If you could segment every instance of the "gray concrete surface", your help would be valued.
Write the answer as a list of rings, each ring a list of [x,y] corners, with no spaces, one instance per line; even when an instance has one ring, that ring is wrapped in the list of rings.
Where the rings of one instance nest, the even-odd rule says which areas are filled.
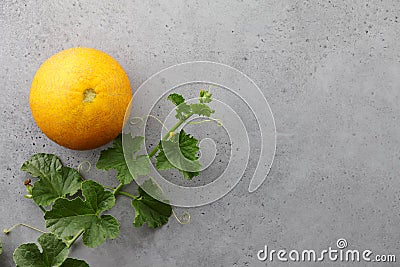
[[[267,181],[253,195],[247,192],[249,177],[245,177],[231,193],[215,203],[190,210],[192,220],[189,225],[180,225],[172,219],[165,227],[154,231],[147,228],[134,229],[131,225],[134,213],[126,199],[117,200],[120,208],[111,211],[121,221],[121,236],[94,250],[77,243],[72,250],[72,256],[85,259],[94,267],[123,266],[266,266],[267,262],[258,262],[256,254],[265,244],[274,249],[324,249],[335,245],[337,238],[346,238],[351,249],[369,249],[378,254],[395,254],[400,262],[400,179],[400,106],[400,3],[396,0],[368,1],[363,0],[299,1],[283,0],[253,1],[108,1],[29,1],[3,0],[0,4],[1,39],[0,44],[1,131],[0,180],[0,227],[4,228],[18,222],[26,222],[43,229],[44,222],[39,209],[23,197],[24,189],[22,182],[27,176],[19,171],[20,164],[35,152],[56,153],[67,165],[76,166],[85,159],[95,163],[100,150],[81,152],[66,150],[49,141],[36,126],[31,116],[28,101],[30,83],[40,64],[51,55],[63,49],[76,46],[86,46],[100,49],[114,56],[126,70],[135,89],[151,75],[163,68],[177,63],[194,60],[212,60],[233,66],[249,75],[262,89],[274,112],[278,134],[276,158]],[[19,228],[3,239],[4,254],[0,256],[0,267],[12,266],[12,252],[21,243],[35,240],[38,234],[28,229]],[[366,263],[350,264],[326,261],[322,263],[297,263],[292,266],[366,266]],[[87,177],[113,185],[112,174],[93,171]],[[394,264],[372,263],[367,266],[398,266]],[[267,266],[284,266],[288,264],[274,261]]]

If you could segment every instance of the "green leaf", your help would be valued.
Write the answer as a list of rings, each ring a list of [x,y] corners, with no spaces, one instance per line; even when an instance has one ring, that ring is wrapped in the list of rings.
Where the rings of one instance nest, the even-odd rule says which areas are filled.
[[[68,167],[64,167],[58,157],[52,154],[39,153],[34,155],[22,165],[21,170],[27,172],[34,177],[40,179],[39,181],[35,182],[32,191],[32,197],[36,204],[44,206],[49,206],[56,200],[60,198],[66,197],[66,195],[74,195],[79,190],[82,180],[80,174],[74,169]]]
[[[180,120],[186,120],[191,114],[191,109],[190,105],[186,104],[187,103],[182,103],[176,107],[176,113],[175,117]]]
[[[165,201],[162,201],[167,203],[170,201],[165,200],[165,198],[161,189],[152,179],[153,178],[150,178],[142,183],[140,186],[140,188],[144,190],[147,193],[154,198],[155,198],[158,200],[162,199]]]
[[[89,267],[89,266],[85,261],[71,258],[67,258],[61,266],[62,267]]]
[[[182,129],[179,134],[180,135],[174,135],[171,139],[170,141],[173,142],[179,143],[180,152],[184,155],[187,159],[194,160],[198,159],[197,154],[198,153],[200,149],[198,146],[198,140],[189,134],[188,134]]]
[[[198,176],[200,173],[200,171],[196,171],[192,172],[188,171],[180,170],[179,171],[183,176],[186,179],[190,180],[194,177]]]
[[[34,177],[38,178],[43,177],[49,178],[49,176],[53,173],[60,171],[63,165],[58,157],[52,154],[49,154],[39,153],[34,155],[27,161],[22,165],[21,170],[29,173]]]
[[[2,254],[3,250],[2,244],[2,240],[0,238],[0,256]]]
[[[210,117],[212,113],[216,112],[210,108],[210,107],[205,104],[201,103],[194,103],[196,104],[191,104],[190,106],[193,114],[196,114],[202,116]]]
[[[178,106],[183,103],[185,102],[185,100],[183,96],[179,94],[175,93],[170,94],[167,98],[169,100],[175,105]]]
[[[161,141],[160,146],[160,150],[156,157],[156,168],[160,170],[164,170],[176,168],[183,174],[184,178],[189,179],[193,178],[195,176],[199,175],[199,170],[201,169],[201,165],[198,160],[197,154],[199,150],[198,144],[198,140],[188,134],[182,129],[179,134],[167,141]]]
[[[170,163],[166,157],[166,156],[162,149],[161,143],[161,141],[159,146],[160,148],[158,155],[157,153],[156,158],[156,165],[155,165],[158,170],[164,170],[173,169],[176,167]]]
[[[191,109],[189,105],[185,103],[185,100],[183,96],[179,94],[175,93],[171,93],[167,98],[169,100],[176,106],[177,106],[176,110],[176,114],[175,117],[182,120],[186,118],[185,117],[189,115],[191,111]]]
[[[125,157],[122,144],[122,135],[119,136],[114,140],[113,147],[102,151],[99,159],[96,165],[97,169],[109,170],[113,169],[117,171],[117,179],[123,184],[127,184],[131,183],[133,179],[140,175],[149,175],[150,171],[150,162],[147,156],[143,155],[140,155],[135,158],[135,153],[141,149],[144,143],[144,137],[140,136],[133,137],[129,134],[124,134],[123,138],[124,138],[126,146],[124,147],[130,149],[133,157],[126,159]],[[132,173],[129,171],[128,165],[131,167]]]
[[[155,199],[144,191],[140,186],[138,189],[138,196],[132,200],[132,205],[135,210],[135,216],[133,224],[135,227],[139,227],[146,223],[149,227],[154,228],[160,227],[168,222],[168,220],[172,213],[172,207],[168,204],[159,201]],[[151,180],[147,180],[144,184],[144,186],[147,182],[147,189],[153,190],[155,185]],[[152,183],[154,185],[149,185],[148,183]]]
[[[176,114],[175,116],[177,119],[184,120],[191,115],[196,114],[201,116],[205,116],[210,117],[212,113],[216,112],[204,103],[208,103],[212,101],[211,97],[212,95],[207,91],[201,90],[200,93],[199,102],[201,103],[190,104],[190,105],[186,103],[184,98],[179,94],[174,93],[169,95],[167,99],[177,106],[176,110]]]
[[[137,178],[138,176],[143,175],[149,175],[150,173],[150,161],[148,156],[146,155],[138,155],[135,160],[133,160],[127,164],[130,164],[131,168],[130,168],[133,175],[133,177]]]
[[[66,259],[69,253],[69,250],[64,242],[56,237],[55,234],[47,233],[42,235],[38,238],[38,242],[42,248],[42,252],[40,251],[38,246],[34,243],[29,243],[20,245],[15,251],[13,257],[14,261],[18,267],[47,267],[60,266]]]
[[[76,198],[72,200],[64,199],[60,199],[56,200],[51,210],[45,213],[46,227],[58,236],[64,239],[77,235],[81,231],[83,231],[82,239],[84,244],[89,247],[95,247],[102,244],[106,238],[111,239],[116,238],[119,233],[119,224],[117,220],[110,215],[99,215],[103,212],[113,207],[115,203],[115,196],[110,192],[105,190],[103,186],[91,180],[82,182],[82,194],[85,198],[84,202],[81,198]]]

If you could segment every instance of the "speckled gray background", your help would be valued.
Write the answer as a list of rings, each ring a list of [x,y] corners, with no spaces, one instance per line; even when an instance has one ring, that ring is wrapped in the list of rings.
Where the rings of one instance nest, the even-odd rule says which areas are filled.
[[[126,70],[135,89],[151,75],[163,68],[181,62],[196,60],[212,60],[233,66],[249,75],[262,89],[274,112],[278,134],[276,159],[266,182],[253,194],[247,193],[249,178],[245,178],[231,193],[215,203],[190,210],[192,222],[184,227],[172,219],[165,227],[154,231],[147,228],[135,229],[130,225],[134,215],[128,200],[120,199],[118,205],[127,207],[112,211],[121,221],[121,236],[94,250],[78,244],[72,248],[72,256],[85,259],[94,267],[123,266],[266,266],[257,260],[256,252],[266,244],[275,249],[323,249],[334,245],[338,238],[346,238],[351,249],[370,249],[377,253],[400,255],[400,163],[400,22],[400,4],[398,0],[367,1],[363,0],[299,1],[286,0],[232,1],[111,1],[107,4],[100,1],[31,1],[3,0],[0,4],[1,39],[0,44],[1,131],[0,180],[0,228],[7,227],[17,222],[27,222],[41,228],[45,227],[39,211],[30,201],[23,198],[24,190],[22,183],[26,176],[19,171],[20,164],[32,154],[38,152],[56,153],[71,167],[85,160],[96,161],[100,150],[77,152],[64,149],[51,142],[38,130],[31,116],[28,103],[29,89],[34,73],[45,59],[64,48],[83,46],[98,48],[114,56]],[[0,256],[0,267],[12,266],[12,252],[20,243],[35,240],[38,234],[28,229],[19,228],[3,239],[4,254]],[[100,181],[115,184],[110,175],[103,172],[92,172],[89,176]],[[326,263],[315,266],[340,266],[344,263]],[[274,261],[267,266],[285,266]],[[314,266],[305,262],[295,266]]]

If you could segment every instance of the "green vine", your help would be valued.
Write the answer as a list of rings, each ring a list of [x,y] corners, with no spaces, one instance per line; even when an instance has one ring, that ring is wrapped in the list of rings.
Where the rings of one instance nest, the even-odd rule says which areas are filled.
[[[187,224],[190,220],[190,214],[186,212],[179,218],[171,206],[152,197],[141,187],[160,189],[150,176],[150,159],[155,158],[155,167],[160,170],[177,169],[185,179],[191,179],[199,174],[200,165],[197,155],[199,151],[198,140],[180,128],[194,115],[209,117],[215,112],[207,104],[212,101],[212,96],[208,91],[200,90],[199,103],[188,104],[180,94],[171,94],[166,98],[176,105],[176,114],[177,122],[148,154],[141,154],[144,143],[144,137],[127,134],[122,134],[115,139],[112,147],[102,151],[96,165],[97,169],[104,170],[116,170],[119,183],[115,188],[100,184],[91,180],[85,180],[82,174],[90,171],[91,163],[86,161],[80,164],[77,169],[64,166],[61,161],[56,155],[40,153],[34,155],[22,165],[21,170],[28,173],[32,177],[24,182],[27,192],[24,198],[31,199],[43,211],[47,232],[23,223],[17,224],[3,231],[8,235],[15,227],[24,226],[43,234],[37,239],[41,249],[34,243],[21,244],[15,251],[13,256],[15,264],[20,267],[31,266],[61,266],[65,267],[84,266],[89,266],[86,262],[68,257],[70,247],[80,238],[85,246],[96,247],[102,244],[107,239],[118,238],[120,227],[118,220],[105,212],[113,208],[117,197],[122,196],[131,199],[135,214],[133,225],[138,228],[146,223],[148,227],[155,228],[160,227],[168,222],[172,215],[180,224]],[[124,186],[130,184],[141,175],[148,178],[138,189],[137,195],[123,191]],[[123,137],[132,153],[132,157],[125,158],[122,143]],[[175,164],[175,162],[187,162],[186,165]],[[144,118],[137,118],[140,122],[144,122]],[[153,116],[156,119],[165,127],[159,119]],[[168,158],[165,153],[168,147]],[[0,254],[2,249],[0,240]],[[82,171],[85,164],[86,170]],[[188,171],[188,166],[193,168]],[[31,179],[36,180],[33,184]]]

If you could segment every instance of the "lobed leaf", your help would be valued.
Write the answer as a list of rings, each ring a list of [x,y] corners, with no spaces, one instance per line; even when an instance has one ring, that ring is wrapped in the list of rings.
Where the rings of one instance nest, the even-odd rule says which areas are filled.
[[[126,148],[130,149],[132,154],[132,158],[125,158],[122,143],[122,135],[119,136],[114,140],[113,147],[102,151],[99,159],[96,165],[97,169],[109,170],[113,169],[117,171],[117,179],[123,184],[127,184],[131,183],[133,179],[140,175],[148,175],[150,172],[150,168],[149,166],[150,162],[147,156],[143,155],[140,155],[135,158],[135,153],[141,149],[144,143],[144,137],[140,136],[133,137],[129,134],[123,134],[126,141]],[[131,168],[132,172],[131,173],[128,164]]]
[[[160,150],[156,157],[156,168],[160,170],[174,169],[178,169],[186,179],[190,179],[198,175],[201,168],[201,164],[199,163],[197,154],[198,154],[200,148],[198,146],[198,140],[185,132],[184,130],[181,130],[179,134],[167,141],[161,141],[160,146]]]
[[[14,261],[18,267],[24,267],[48,267],[59,266],[68,258],[69,250],[64,242],[56,237],[55,234],[47,233],[42,235],[38,238],[38,242],[42,249],[42,253],[38,246],[34,243],[29,243],[20,245],[15,251],[13,257]]]
[[[184,120],[191,116],[191,115],[196,114],[200,116],[205,116],[210,117],[215,111],[210,108],[206,103],[212,102],[211,95],[208,91],[201,90],[199,100],[200,103],[188,104],[186,103],[184,97],[179,94],[174,93],[169,95],[167,99],[177,106],[176,109],[176,114],[175,116],[177,119]]]
[[[175,93],[170,94],[167,98],[169,100],[175,105],[178,106],[183,103],[185,102],[185,100],[183,96],[179,94]]]
[[[119,223],[112,215],[99,215],[103,212],[112,208],[115,203],[115,196],[110,192],[105,190],[103,186],[91,180],[82,182],[82,194],[85,199],[77,198],[72,200],[64,199],[57,199],[51,210],[45,213],[45,220],[47,228],[61,238],[66,239],[76,235],[81,231],[83,231],[82,239],[84,244],[89,247],[95,247],[102,244],[106,238],[111,239],[116,238],[119,233]]]
[[[39,181],[35,182],[32,189],[32,197],[37,205],[48,206],[52,204],[57,199],[66,197],[68,195],[74,195],[80,188],[82,180],[80,174],[74,169],[68,167],[64,167],[59,158],[52,154],[39,153],[34,155],[21,166],[21,170],[27,172],[32,176],[39,179]]]
[[[187,103],[182,103],[176,107],[176,113],[175,117],[180,120],[184,120],[191,115],[191,109],[190,105],[186,104]]]
[[[145,223],[152,228],[156,228],[161,226],[167,223],[172,213],[172,207],[168,204],[159,201],[148,194],[140,187],[138,189],[138,196],[132,200],[132,205],[135,210],[135,216],[133,224],[136,227],[140,227]],[[147,180],[144,184],[144,186],[147,186],[147,189],[154,190],[155,184],[151,180]]]
[[[216,112],[210,108],[210,107],[205,104],[201,103],[193,103],[195,104],[190,104],[190,108],[191,108],[193,114],[196,114],[202,116],[210,117],[212,113]]]

